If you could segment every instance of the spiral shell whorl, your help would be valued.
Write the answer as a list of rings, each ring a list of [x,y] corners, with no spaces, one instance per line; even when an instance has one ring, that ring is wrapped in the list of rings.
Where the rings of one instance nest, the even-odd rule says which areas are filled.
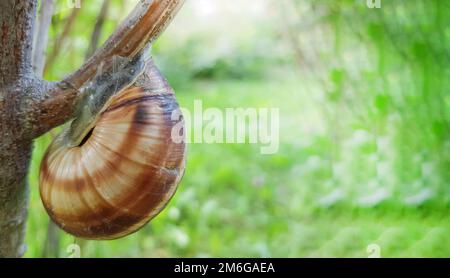
[[[99,118],[94,127],[79,146],[71,147],[64,145],[63,134],[56,138],[47,151],[41,164],[40,185],[40,192],[43,203],[51,218],[64,230],[78,237],[93,239],[111,239],[121,237],[136,231],[161,211],[173,195],[184,172],[185,158],[185,144],[171,141],[171,129],[183,119],[172,120],[172,113],[179,108],[173,94],[150,89],[143,86],[134,86],[117,94]]]

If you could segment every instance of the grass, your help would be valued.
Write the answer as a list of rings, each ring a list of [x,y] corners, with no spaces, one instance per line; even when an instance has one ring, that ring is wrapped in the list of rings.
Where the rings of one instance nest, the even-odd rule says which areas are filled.
[[[197,81],[176,88],[181,106],[192,109],[194,99],[202,99],[204,107],[280,107],[280,151],[274,155],[260,155],[259,145],[243,144],[189,144],[186,174],[177,193],[166,209],[148,225],[133,235],[115,241],[83,241],[61,232],[60,257],[68,257],[67,247],[74,242],[81,245],[81,257],[322,257],[368,257],[373,253],[367,249],[370,244],[378,244],[382,257],[450,257],[450,220],[448,203],[445,194],[432,195],[412,205],[405,201],[415,189],[408,190],[409,179],[420,179],[423,172],[411,173],[403,180],[401,169],[389,170],[379,177],[374,169],[395,159],[385,155],[392,152],[391,147],[381,154],[382,150],[372,147],[373,142],[360,126],[342,124],[342,132],[348,144],[337,145],[338,151],[345,154],[334,162],[332,154],[336,146],[330,138],[328,120],[321,112],[321,104],[312,97],[317,89],[309,87],[308,91],[299,87],[295,76],[265,80]],[[51,139],[48,134],[36,141],[30,176],[31,198],[27,237],[28,249],[26,257],[41,257],[48,219],[39,198],[38,187],[38,170],[41,157]],[[420,168],[425,161],[413,160],[414,153],[407,157],[413,167]],[[445,192],[445,184],[437,184],[438,192]],[[373,186],[373,180],[382,180],[382,186]],[[381,188],[389,193],[378,194]],[[370,159],[376,153],[379,160]],[[415,192],[420,196],[421,191],[419,187]],[[386,138],[395,136],[387,133]]]

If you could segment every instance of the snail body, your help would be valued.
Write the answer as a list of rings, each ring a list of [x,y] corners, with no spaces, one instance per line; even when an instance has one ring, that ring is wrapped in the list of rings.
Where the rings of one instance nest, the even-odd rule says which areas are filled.
[[[40,195],[45,208],[53,221],[65,231],[78,237],[90,239],[114,239],[130,234],[143,226],[162,210],[174,194],[184,172],[185,162],[185,145],[183,141],[174,142],[171,137],[173,127],[182,123],[182,118],[173,119],[173,113],[180,110],[172,90],[153,64],[149,63],[141,77],[129,87],[123,89],[114,95],[93,122],[74,132],[74,125],[55,138],[43,158],[40,171]]]

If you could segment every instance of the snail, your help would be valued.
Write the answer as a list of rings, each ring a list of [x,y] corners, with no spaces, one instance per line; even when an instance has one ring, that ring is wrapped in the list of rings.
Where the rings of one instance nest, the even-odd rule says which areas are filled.
[[[138,55],[133,61],[126,63],[112,73],[100,74],[85,90],[85,97],[80,101],[79,110],[73,123],[54,139],[47,150],[41,163],[39,182],[41,200],[51,219],[63,230],[77,237],[89,239],[113,239],[125,236],[140,229],[163,209],[174,194],[184,173],[186,148],[183,140],[175,141],[171,139],[173,126],[184,124],[182,116],[173,119],[174,112],[181,113],[173,91],[151,60],[144,62],[142,55]],[[109,98],[106,102],[101,98]]]

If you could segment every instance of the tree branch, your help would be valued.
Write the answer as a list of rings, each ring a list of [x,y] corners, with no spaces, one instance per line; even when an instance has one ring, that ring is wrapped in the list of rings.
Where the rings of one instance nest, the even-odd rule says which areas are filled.
[[[65,122],[73,117],[76,105],[81,95],[80,90],[85,84],[98,74],[99,69],[103,72],[113,70],[113,62],[117,57],[126,58],[121,60],[132,60],[147,45],[153,42],[167,26],[181,7],[185,0],[141,0],[129,16],[117,29],[110,37],[101,48],[96,51],[92,57],[88,59],[82,67],[62,81],[55,83],[49,83],[43,93],[39,103],[34,103],[32,110],[27,112],[31,130],[31,136],[34,138],[44,133],[52,128]]]
[[[77,71],[64,80],[75,88],[79,88],[96,73],[98,65],[102,62],[112,58],[114,56],[126,57],[131,59],[145,47],[148,43],[152,43],[168,25],[183,4],[184,0],[141,0],[127,18],[110,37],[102,47]]]

